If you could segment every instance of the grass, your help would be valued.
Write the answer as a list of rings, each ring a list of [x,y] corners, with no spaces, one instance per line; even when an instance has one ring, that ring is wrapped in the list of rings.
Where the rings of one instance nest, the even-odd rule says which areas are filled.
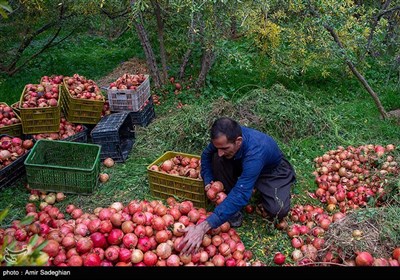
[[[110,174],[110,181],[102,185],[90,195],[82,195],[68,194],[65,200],[56,205],[63,210],[67,204],[73,203],[87,211],[92,211],[97,207],[105,207],[116,201],[127,203],[134,199],[151,199],[146,167],[166,151],[175,151],[199,155],[208,141],[208,130],[212,122],[217,116],[225,115],[237,118],[244,124],[260,129],[276,137],[283,151],[295,167],[298,181],[293,190],[293,203],[306,203],[319,204],[307,195],[307,191],[312,192],[315,188],[313,159],[338,146],[370,144],[391,144],[400,145],[400,128],[393,120],[380,120],[379,114],[372,100],[352,77],[343,76],[339,73],[327,79],[317,78],[311,73],[293,80],[289,80],[270,72],[267,67],[268,63],[265,59],[261,60],[257,54],[248,52],[244,59],[247,64],[230,64],[225,61],[219,61],[212,70],[203,94],[199,97],[190,90],[185,90],[178,95],[171,94],[171,90],[167,87],[160,106],[156,107],[156,117],[147,128],[137,127],[135,145],[125,163],[120,163],[109,169],[102,167],[102,171]],[[0,97],[3,101],[12,102],[18,98],[24,84],[38,80],[42,75],[79,73],[95,79],[107,74],[121,61],[139,53],[124,41],[111,43],[95,37],[76,38],[79,42],[79,48],[69,44],[62,45],[59,50],[52,51],[35,66],[28,69],[11,78],[1,77],[0,92],[9,94]],[[291,251],[290,241],[287,235],[273,228],[258,215],[246,213],[243,225],[237,230],[246,247],[252,250],[256,258],[271,266],[274,252],[280,251],[288,257]],[[0,205],[11,208],[9,215],[1,224],[4,228],[13,220],[22,218],[29,194],[25,187],[24,177],[18,183],[0,190]],[[376,88],[385,107],[390,108],[400,107],[400,100],[393,84]],[[175,109],[178,100],[188,104],[181,109]],[[235,52],[243,52],[243,48],[237,48]]]

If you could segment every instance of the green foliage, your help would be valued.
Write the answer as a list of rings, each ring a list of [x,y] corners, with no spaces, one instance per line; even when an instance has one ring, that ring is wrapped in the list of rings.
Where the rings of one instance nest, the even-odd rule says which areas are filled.
[[[4,18],[8,18],[7,12],[12,12],[12,8],[11,7],[6,0],[1,0],[0,3],[0,16],[2,16]]]
[[[282,1],[256,1],[244,8],[248,13],[245,27],[247,36],[253,39],[256,45],[271,57],[271,65],[280,73],[288,77],[293,77],[298,74],[308,71],[313,68],[319,68],[319,74],[325,77],[333,74],[342,67],[341,61],[345,58],[357,64],[358,69],[362,71],[370,66],[362,59],[366,56],[371,56],[384,67],[389,65],[390,61],[386,55],[392,57],[396,54],[392,50],[397,50],[399,42],[398,25],[394,20],[390,25],[387,18],[382,16],[375,27],[371,42],[367,43],[372,27],[374,18],[380,12],[377,4],[358,4],[354,1],[315,1],[293,0],[282,5]],[[341,51],[327,31],[326,26],[333,27],[344,47]],[[393,3],[387,9],[393,8],[397,4]],[[391,31],[394,27],[398,31]]]
[[[47,241],[37,244],[39,237],[36,233],[26,245],[21,248],[15,240],[10,243],[4,242],[0,249],[0,265],[5,266],[39,266],[44,265],[47,261],[49,257],[46,253],[40,251],[47,245]],[[21,226],[30,225],[34,220],[34,216],[25,216],[19,223]],[[0,211],[0,225],[6,217],[9,212],[9,208]]]

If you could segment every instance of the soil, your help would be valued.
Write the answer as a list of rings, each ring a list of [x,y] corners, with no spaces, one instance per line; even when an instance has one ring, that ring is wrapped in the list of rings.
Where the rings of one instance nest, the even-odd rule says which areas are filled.
[[[400,120],[400,109],[395,109],[397,110],[389,111],[388,113],[390,116],[395,118],[399,120]]]
[[[119,77],[126,73],[133,74],[148,74],[149,72],[147,66],[146,61],[138,59],[139,58],[133,58],[129,60],[124,62],[119,65],[111,72],[107,75],[96,81],[95,81],[99,87],[108,87],[110,83],[114,81]]]
[[[395,109],[397,110],[393,110],[388,112],[387,113],[389,117],[390,118],[394,119],[399,126],[400,124],[400,109]],[[382,119],[382,115],[380,118]]]

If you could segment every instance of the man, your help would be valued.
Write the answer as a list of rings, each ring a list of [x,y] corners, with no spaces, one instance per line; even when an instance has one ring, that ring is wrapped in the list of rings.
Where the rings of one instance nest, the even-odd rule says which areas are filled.
[[[282,219],[288,214],[290,207],[290,190],[296,179],[295,171],[291,165],[285,158],[274,139],[268,135],[259,131],[239,125],[236,121],[226,117],[221,117],[214,122],[211,129],[211,142],[204,150],[201,156],[201,174],[207,191],[213,181],[222,181],[227,195],[226,199],[215,208],[213,213],[203,222],[197,225],[188,227],[182,230],[186,233],[180,244],[182,254],[194,252],[198,250],[202,242],[203,237],[208,230],[216,228],[228,220],[232,226],[240,226],[243,218],[241,210],[249,202],[254,188],[260,192],[263,209],[271,219]]]

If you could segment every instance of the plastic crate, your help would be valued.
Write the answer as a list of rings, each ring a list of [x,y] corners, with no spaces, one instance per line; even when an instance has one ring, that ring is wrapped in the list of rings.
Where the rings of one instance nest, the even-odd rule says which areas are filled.
[[[103,106],[105,101],[104,96],[102,100],[96,100],[84,99],[76,98],[71,95],[67,89],[67,86],[64,79],[63,85],[61,87],[61,97],[62,109],[65,116],[68,121],[73,123],[92,124],[97,124],[101,118],[102,114]]]
[[[102,118],[100,122],[93,128],[90,134],[93,143],[101,145],[101,152],[100,156],[101,160],[109,157],[118,162],[124,162],[127,158],[133,146],[135,139],[135,127],[132,123],[128,112],[121,112],[108,115]]]
[[[19,157],[14,161],[10,164],[0,170],[0,190],[4,187],[9,186],[16,182],[19,179],[25,175],[26,171],[24,163],[25,160],[30,151],[29,149],[25,154]],[[0,137],[7,136],[13,137],[11,135],[3,134]]]
[[[99,145],[73,142],[64,141],[38,140],[35,144],[25,161],[27,180],[31,188],[39,190],[57,192],[88,194],[92,192],[98,186],[99,180],[98,178],[100,170],[100,151],[101,147]]]
[[[20,116],[19,101],[16,102],[10,105],[14,111],[18,116]]]
[[[149,99],[149,103],[143,108],[140,111],[136,112],[130,112],[130,116],[134,125],[139,125],[145,127],[155,118],[155,114],[154,105],[152,98],[150,97]]]
[[[84,125],[82,125],[83,129],[83,130],[69,137],[64,139],[63,141],[70,141],[74,142],[87,143],[88,135],[88,128]]]
[[[24,108],[20,106],[23,104],[23,97],[26,90],[26,86],[25,86],[20,99],[20,104],[19,108],[20,112],[20,116],[22,123],[22,130],[24,134],[35,134],[53,132],[58,132],[59,129],[61,105],[60,98],[58,100],[57,106],[52,107],[36,108]]]
[[[149,169],[153,165],[159,165],[166,160],[174,157],[178,155],[184,156],[192,158],[193,157],[200,159],[200,156],[176,152],[168,151],[153,162],[147,167],[149,184],[151,193],[155,198],[166,199],[169,197],[175,197],[181,200],[188,200],[192,201],[194,206],[206,208],[208,204],[208,202],[204,188],[204,184],[203,180],[173,175]]]
[[[107,94],[111,112],[112,111],[118,112],[125,111],[131,111],[135,112],[139,111],[142,105],[149,99],[150,95],[150,81],[149,75],[145,75],[146,79],[142,82],[136,90],[123,89],[119,89],[113,90],[109,88],[107,90]]]
[[[16,116],[15,117],[21,121],[18,123],[2,127],[0,127],[0,134],[6,134],[12,136],[21,137],[23,133],[22,132],[22,122],[17,112],[15,112],[14,108],[13,110]],[[9,106],[7,103],[1,102],[0,103],[1,104]]]

